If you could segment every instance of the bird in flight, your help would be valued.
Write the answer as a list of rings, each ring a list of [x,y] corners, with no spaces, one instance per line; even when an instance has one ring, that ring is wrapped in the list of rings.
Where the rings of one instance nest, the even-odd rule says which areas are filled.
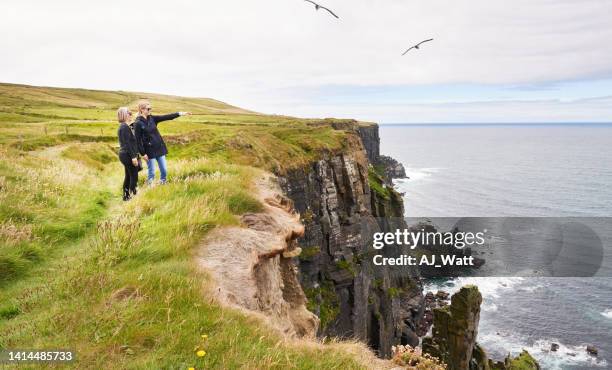
[[[430,39],[428,39],[424,40],[413,46],[412,46],[405,51],[402,55],[402,56],[406,54],[406,53],[412,49],[419,49],[419,46],[424,43],[427,42],[431,41],[434,39],[432,38]]]
[[[334,13],[334,12],[327,8],[316,3],[316,2],[309,0],[303,0],[305,1],[314,4],[316,10],[323,9],[330,13],[331,15],[338,19],[340,18]]]

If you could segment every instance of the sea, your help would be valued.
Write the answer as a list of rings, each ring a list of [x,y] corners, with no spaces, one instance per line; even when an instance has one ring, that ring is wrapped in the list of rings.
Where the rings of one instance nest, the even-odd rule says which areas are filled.
[[[447,217],[582,217],[607,219],[612,216],[612,124],[384,124],[380,125],[381,153],[392,156],[405,166],[408,178],[395,180],[395,188],[403,194],[406,217],[424,218]],[[429,280],[424,288],[433,291],[443,289],[452,293],[465,284],[477,284],[483,296],[478,341],[492,358],[501,360],[509,353],[515,355],[526,349],[538,360],[543,369],[593,369],[612,368],[612,278],[610,274],[594,277],[516,277],[510,276],[488,277],[469,277]],[[599,354],[595,357],[586,352],[587,344],[598,348]],[[604,262],[612,261],[610,248],[604,248]],[[559,344],[559,351],[550,351],[552,342]]]

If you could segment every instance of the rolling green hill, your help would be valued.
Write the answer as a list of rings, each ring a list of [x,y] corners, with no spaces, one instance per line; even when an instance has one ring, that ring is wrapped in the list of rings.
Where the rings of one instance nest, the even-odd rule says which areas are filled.
[[[324,152],[343,150],[345,133],[331,128],[329,120],[308,120],[254,113],[212,99],[186,98],[155,94],[38,87],[0,83],[0,348],[75,348],[78,368],[288,368],[360,368],[348,344],[308,345],[286,341],[255,319],[218,306],[210,298],[207,277],[197,272],[192,259],[194,248],[207,232],[218,226],[237,224],[239,214],[259,210],[260,204],[250,195],[251,179],[263,169],[281,173],[292,167],[304,165]],[[123,170],[116,157],[117,148],[115,111],[124,104],[135,110],[137,100],[144,97],[150,99],[156,113],[190,111],[199,114],[159,124],[169,146],[169,184],[146,188],[133,200],[124,204],[120,199]],[[195,356],[199,349],[207,351],[204,357]]]

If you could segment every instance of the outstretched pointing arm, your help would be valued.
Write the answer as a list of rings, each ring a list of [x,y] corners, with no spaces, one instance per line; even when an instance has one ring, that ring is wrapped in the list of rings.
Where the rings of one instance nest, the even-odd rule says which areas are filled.
[[[180,116],[187,115],[191,115],[191,113],[189,112],[175,112],[177,113],[166,114],[168,115],[155,116],[151,116],[156,124],[163,121],[172,120],[179,117]]]

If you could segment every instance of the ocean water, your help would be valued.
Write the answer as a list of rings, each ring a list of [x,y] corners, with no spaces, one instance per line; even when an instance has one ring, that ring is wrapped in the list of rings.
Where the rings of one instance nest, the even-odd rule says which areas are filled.
[[[612,217],[612,125],[591,125],[380,125],[381,152],[395,158],[405,165],[409,179],[396,181],[396,187],[404,196],[407,217]],[[493,358],[501,359],[509,352],[517,354],[524,348],[537,358],[544,369],[591,369],[612,368],[612,278],[604,277],[585,278],[493,277],[430,281],[426,288],[434,291],[442,287],[452,292],[469,283],[477,284],[484,295],[478,339]],[[599,350],[598,358],[588,355],[585,350],[587,344],[595,345]],[[549,352],[551,343],[559,343],[560,349],[556,352]]]

